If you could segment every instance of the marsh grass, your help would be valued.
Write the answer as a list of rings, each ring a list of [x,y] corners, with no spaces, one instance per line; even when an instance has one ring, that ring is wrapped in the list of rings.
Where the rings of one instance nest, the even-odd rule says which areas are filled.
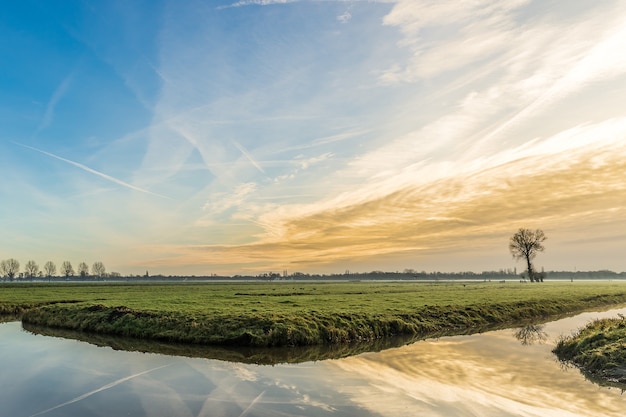
[[[568,361],[576,365],[585,373],[597,378],[601,378],[611,381],[626,384],[626,317],[595,320],[570,337],[562,338],[555,347],[554,352],[560,360]]]
[[[199,344],[253,346],[299,346],[356,342],[390,337],[396,335],[426,335],[452,331],[461,331],[508,323],[514,324],[564,313],[626,302],[626,282],[603,282],[583,283],[557,282],[537,284],[479,282],[475,283],[363,282],[320,283],[275,282],[271,283],[137,284],[106,283],[92,284],[25,284],[0,286],[0,309],[21,313],[24,323],[57,327],[95,333],[111,334],[156,340]]]

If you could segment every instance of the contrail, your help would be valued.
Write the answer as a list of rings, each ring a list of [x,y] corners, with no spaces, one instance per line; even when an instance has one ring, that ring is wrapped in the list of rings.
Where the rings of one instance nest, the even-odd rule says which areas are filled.
[[[113,387],[125,382],[129,380],[143,375],[166,367],[170,364],[148,370],[122,378],[111,383],[105,385],[97,389],[84,394],[66,402],[35,414],[34,414],[29,417],[35,417],[63,407],[70,404],[80,401],[90,396]]]
[[[118,179],[93,169],[89,167],[79,163],[59,156],[43,150],[30,146],[16,142],[12,142],[15,144],[35,151],[67,163],[88,172],[98,176],[112,182],[127,188],[144,193],[163,198],[172,200],[169,197],[141,188]]]
[[[232,141],[233,143],[244,156],[250,161],[252,165],[265,175],[267,175],[263,168],[261,166],[250,154],[244,147],[237,142],[236,141]]]

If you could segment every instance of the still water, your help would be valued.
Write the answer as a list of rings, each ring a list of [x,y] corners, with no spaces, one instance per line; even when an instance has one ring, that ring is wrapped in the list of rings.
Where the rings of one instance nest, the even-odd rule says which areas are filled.
[[[73,340],[39,335],[24,331],[19,322],[0,324],[0,417],[116,416],[184,417],[217,416],[494,416],[624,416],[626,412],[626,397],[619,388],[603,387],[587,380],[576,368],[563,367],[551,352],[558,335],[567,335],[595,318],[626,314],[626,308],[604,312],[586,313],[522,331],[509,329],[468,336],[457,336],[421,341],[406,346],[344,358],[296,364],[258,365],[207,359],[120,351]]]

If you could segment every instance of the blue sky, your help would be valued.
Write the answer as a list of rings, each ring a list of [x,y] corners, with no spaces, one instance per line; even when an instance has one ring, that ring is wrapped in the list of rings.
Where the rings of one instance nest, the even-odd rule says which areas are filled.
[[[276,271],[329,272],[412,269],[453,271],[510,268],[516,265],[507,250],[508,239],[519,227],[542,228],[550,239],[536,263],[548,269],[626,269],[622,248],[626,247],[626,112],[622,103],[626,92],[626,5],[620,1],[534,1],[526,0],[454,2],[412,0],[382,1],[188,1],[10,1],[0,6],[0,51],[5,62],[0,69],[0,258],[73,263],[103,261],[109,270],[125,273],[243,274]]]

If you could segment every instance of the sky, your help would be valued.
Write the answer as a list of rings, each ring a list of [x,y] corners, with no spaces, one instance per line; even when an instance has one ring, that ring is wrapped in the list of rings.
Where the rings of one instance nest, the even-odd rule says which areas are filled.
[[[622,1],[478,0],[474,1],[388,0],[69,0],[61,2],[26,0],[0,3],[0,258],[73,263],[102,261],[108,270],[124,274],[253,275],[271,272],[334,273],[380,271],[483,271],[525,267],[508,252],[508,240],[519,228],[542,229],[548,238],[534,265],[550,270],[626,270],[626,3]]]

